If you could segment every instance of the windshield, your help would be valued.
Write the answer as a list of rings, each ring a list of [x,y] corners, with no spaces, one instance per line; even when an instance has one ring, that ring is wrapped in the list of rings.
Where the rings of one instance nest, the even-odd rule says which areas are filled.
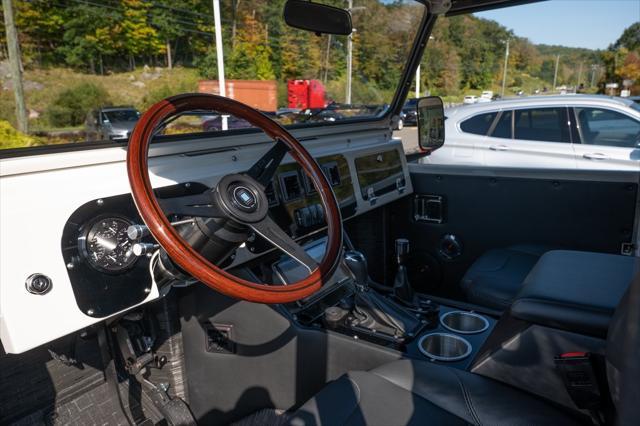
[[[286,126],[333,125],[346,121],[379,117],[385,114],[391,104],[425,9],[422,4],[412,1],[364,0],[326,0],[333,5],[351,9],[354,31],[351,36],[319,35],[287,27],[282,16],[285,0],[267,1],[220,0],[223,58],[217,55],[213,5],[219,0],[158,0],[154,1],[116,0],[94,1],[36,0],[13,3],[22,72],[12,73],[12,60],[1,61],[0,78],[4,89],[0,94],[0,126],[7,135],[0,142],[2,148],[107,140],[125,141],[130,133],[105,125],[104,118],[113,123],[136,123],[140,112],[164,98],[185,92],[220,93],[253,106]],[[205,114],[201,111],[179,117],[161,130],[162,134],[234,131],[247,128],[249,123],[212,112]],[[218,61],[223,65],[225,85],[220,84]],[[9,40],[3,21],[1,45]],[[126,109],[108,109],[118,104],[131,105]],[[101,111],[103,118],[91,117],[92,111]],[[17,108],[24,101],[24,119]]]

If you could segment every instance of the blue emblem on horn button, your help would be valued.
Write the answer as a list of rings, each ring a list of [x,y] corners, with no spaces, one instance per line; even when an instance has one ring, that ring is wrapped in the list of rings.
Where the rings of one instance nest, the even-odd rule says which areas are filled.
[[[233,198],[237,206],[244,210],[251,211],[255,210],[257,206],[257,199],[253,192],[247,188],[242,186],[239,186],[234,189],[233,194]]]

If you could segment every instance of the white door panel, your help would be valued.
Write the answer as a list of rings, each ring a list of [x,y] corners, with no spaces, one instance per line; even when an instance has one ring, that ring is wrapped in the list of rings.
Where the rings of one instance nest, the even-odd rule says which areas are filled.
[[[579,168],[587,170],[615,170],[640,171],[640,149],[633,149],[627,148],[592,145],[584,145],[576,144],[574,147],[577,163]]]
[[[575,169],[576,165],[575,156],[572,144],[568,143],[561,143],[505,139],[501,138],[486,138],[482,145],[483,156],[485,165],[495,167],[515,167],[548,168]]]
[[[579,168],[587,170],[617,170],[640,171],[640,148],[635,146],[640,140],[640,121],[624,112],[598,107],[585,107],[579,106],[574,108],[577,119],[577,129],[582,143],[575,145],[576,160]]]

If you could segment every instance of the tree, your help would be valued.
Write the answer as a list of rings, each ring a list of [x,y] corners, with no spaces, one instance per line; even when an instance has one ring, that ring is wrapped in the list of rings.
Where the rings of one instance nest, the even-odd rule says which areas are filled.
[[[132,70],[135,66],[135,57],[146,54],[151,55],[165,52],[165,46],[158,36],[158,31],[148,23],[148,18],[152,4],[141,0],[121,0],[121,4],[123,8],[123,19],[121,25],[122,30],[121,34],[123,42],[123,47],[129,56],[129,66]]]
[[[612,49],[618,49],[622,47],[632,51],[640,49],[640,22],[636,22],[624,30],[622,34],[618,40],[613,44]]]
[[[265,26],[258,22],[252,14],[245,14],[242,23],[242,27],[238,29],[237,36],[236,46],[232,51],[229,59],[228,70],[228,74],[229,78],[238,79],[249,79],[268,80],[276,78],[271,62],[271,49],[269,45]]]
[[[103,64],[103,57],[116,54],[119,33],[111,27],[112,22],[121,20],[122,16],[118,13],[111,10],[104,10],[89,5],[79,4],[66,11],[65,28],[62,38],[63,44],[55,50],[62,54],[69,65],[80,67],[85,67],[88,63],[91,73],[96,73],[95,61],[98,60],[100,74],[104,73]]]

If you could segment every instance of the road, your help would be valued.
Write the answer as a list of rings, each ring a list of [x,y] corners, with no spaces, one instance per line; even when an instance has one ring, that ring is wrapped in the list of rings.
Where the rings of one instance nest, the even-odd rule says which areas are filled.
[[[418,151],[418,138],[417,127],[413,126],[411,127],[405,127],[401,130],[394,132],[393,136],[396,137],[401,138],[403,142],[403,146],[406,154],[409,154]]]

